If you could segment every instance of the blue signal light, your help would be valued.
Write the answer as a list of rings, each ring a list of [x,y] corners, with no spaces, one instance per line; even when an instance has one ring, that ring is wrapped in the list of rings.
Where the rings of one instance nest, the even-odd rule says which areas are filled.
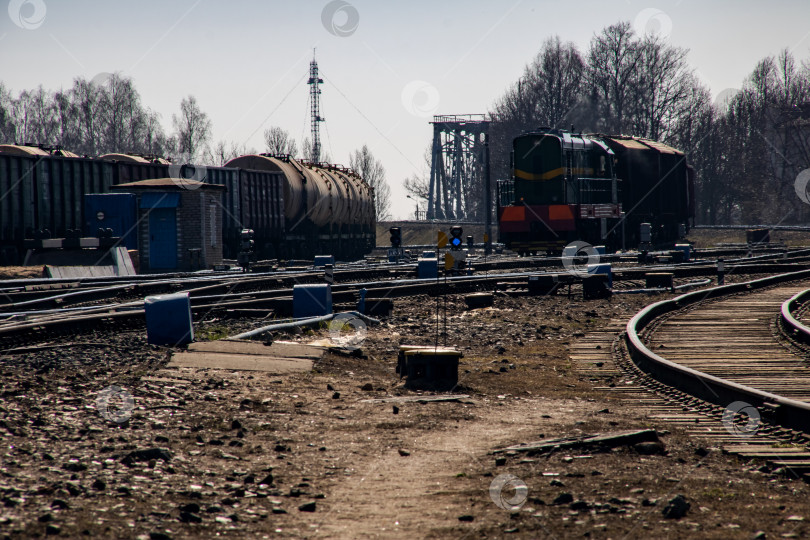
[[[461,246],[462,242],[461,238],[453,237],[450,242],[453,247],[457,247]]]

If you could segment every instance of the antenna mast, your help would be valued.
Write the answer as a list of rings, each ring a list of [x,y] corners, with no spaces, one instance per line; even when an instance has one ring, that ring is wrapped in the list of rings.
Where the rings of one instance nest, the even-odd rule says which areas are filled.
[[[321,117],[319,113],[319,98],[321,91],[319,86],[324,81],[318,77],[318,65],[313,55],[313,59],[310,64],[310,76],[307,83],[310,87],[311,117],[312,153],[312,161],[316,163],[320,161],[321,149],[321,145],[319,131],[319,123],[325,121],[325,118]]]

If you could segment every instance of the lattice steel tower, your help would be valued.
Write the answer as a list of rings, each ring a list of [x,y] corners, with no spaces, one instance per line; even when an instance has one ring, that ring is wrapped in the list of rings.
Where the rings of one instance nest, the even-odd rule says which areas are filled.
[[[482,114],[434,116],[433,122],[434,130],[428,203],[426,219],[447,219],[484,222],[488,205],[486,201],[485,162],[485,138],[488,132],[489,122]]]
[[[318,65],[314,57],[310,64],[310,76],[307,83],[310,87],[311,117],[312,153],[312,161],[316,163],[320,161],[321,149],[321,145],[319,131],[319,123],[325,121],[325,118],[321,117],[319,111],[319,97],[321,93],[320,86],[324,81],[318,76]]]

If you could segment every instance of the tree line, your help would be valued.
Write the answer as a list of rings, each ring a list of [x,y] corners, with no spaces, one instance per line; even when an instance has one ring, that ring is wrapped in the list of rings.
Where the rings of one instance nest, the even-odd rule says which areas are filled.
[[[15,95],[0,81],[0,144],[31,144],[49,147],[60,147],[81,155],[96,156],[111,153],[134,154],[167,158],[176,161],[221,166],[237,156],[258,152],[244,143],[223,140],[213,143],[211,121],[193,95],[182,98],[178,113],[172,115],[172,131],[167,133],[162,125],[160,115],[144,105],[132,79],[117,73],[100,75],[90,80],[78,77],[69,89],[51,92],[40,86],[32,90],[23,90]],[[349,155],[349,165],[374,188],[378,220],[390,218],[390,191],[381,162],[374,157],[365,145]],[[264,131],[265,152],[290,155],[306,161],[315,161],[312,142],[304,138],[300,151],[295,140],[281,127],[270,127]],[[331,162],[328,152],[322,152],[319,162]]]
[[[608,26],[594,36],[584,53],[571,42],[564,42],[557,36],[547,39],[534,59],[527,65],[521,78],[510,86],[492,107],[490,133],[493,179],[510,178],[509,156],[512,139],[518,134],[544,126],[594,133],[635,135],[665,142],[685,152],[697,172],[697,224],[743,223],[793,223],[807,220],[810,210],[794,192],[794,182],[799,172],[810,167],[810,62],[799,63],[788,49],[759,61],[736,93],[713,103],[710,92],[687,63],[687,49],[675,47],[656,34],[637,35],[628,21]]]

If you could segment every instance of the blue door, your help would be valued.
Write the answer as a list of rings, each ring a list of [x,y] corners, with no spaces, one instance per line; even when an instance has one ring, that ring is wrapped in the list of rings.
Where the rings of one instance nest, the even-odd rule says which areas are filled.
[[[149,211],[149,230],[150,240],[149,257],[151,269],[175,269],[177,265],[177,247],[176,208],[154,208]]]

